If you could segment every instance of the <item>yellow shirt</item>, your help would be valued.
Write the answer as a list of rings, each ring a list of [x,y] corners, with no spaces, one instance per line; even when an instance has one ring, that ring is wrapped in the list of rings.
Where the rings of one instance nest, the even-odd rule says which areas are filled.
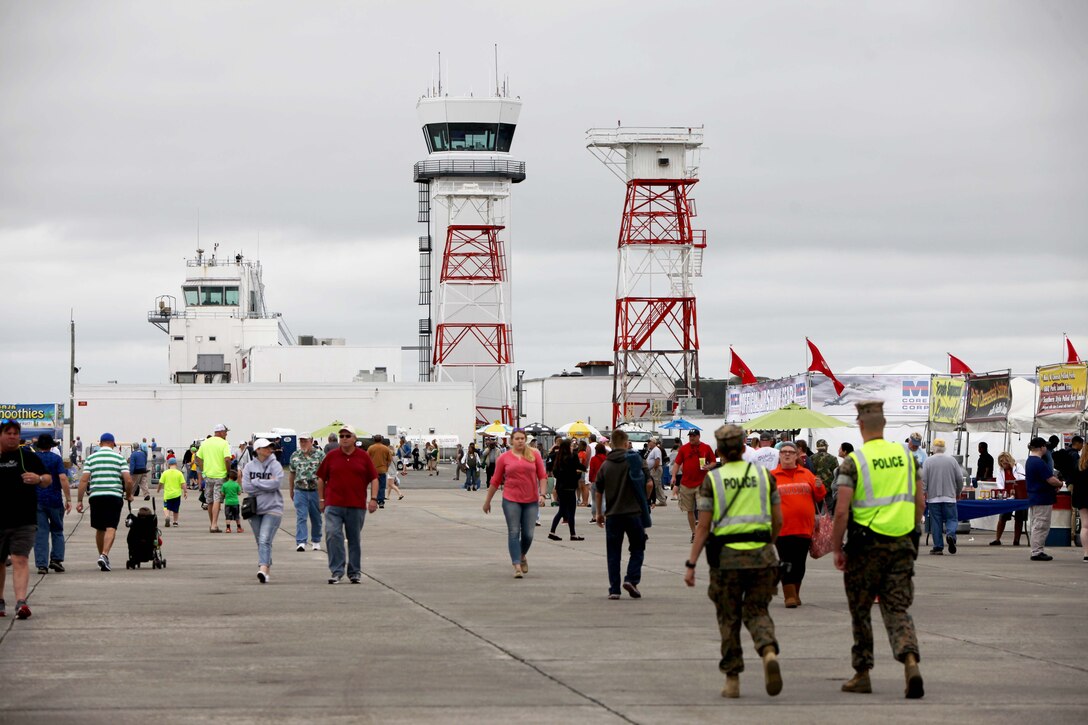
[[[175,468],[164,471],[160,477],[160,483],[163,488],[163,501],[181,497],[184,484],[184,477],[182,473]]]
[[[195,456],[203,461],[202,475],[208,478],[227,479],[227,468],[226,459],[231,457],[232,451],[226,439],[217,436],[213,436],[203,441]]]

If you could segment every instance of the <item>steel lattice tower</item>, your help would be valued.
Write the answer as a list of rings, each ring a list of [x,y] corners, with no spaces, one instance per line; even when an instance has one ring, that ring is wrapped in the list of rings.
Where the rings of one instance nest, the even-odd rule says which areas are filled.
[[[624,423],[663,417],[675,410],[685,411],[699,408],[698,387],[699,381],[696,301],[692,280],[701,275],[702,256],[706,243],[705,231],[691,228],[696,209],[690,191],[697,182],[697,154],[703,140],[702,128],[621,128],[588,130],[586,147],[626,184],[626,196],[619,234],[614,349],[613,428]]]

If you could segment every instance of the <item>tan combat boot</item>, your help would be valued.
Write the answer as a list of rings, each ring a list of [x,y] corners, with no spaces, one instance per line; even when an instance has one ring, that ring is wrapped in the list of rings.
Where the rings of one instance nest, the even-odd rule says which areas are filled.
[[[795,608],[800,604],[800,600],[798,596],[798,587],[794,584],[783,584],[784,603],[786,608]]]
[[[781,692],[783,685],[780,669],[775,650],[774,645],[769,645],[763,648],[762,656],[765,678],[765,685],[767,694],[771,696],[775,696]]]
[[[843,684],[841,688],[843,692],[861,693],[871,693],[872,689],[868,670],[861,672],[856,672],[853,678]]]
[[[739,681],[739,674],[730,674],[726,676],[725,682],[720,695],[725,698],[739,698],[740,694]]]
[[[905,692],[905,697],[909,699],[918,699],[924,697],[924,688],[923,681],[918,664],[917,656],[909,653],[904,660],[906,685]]]

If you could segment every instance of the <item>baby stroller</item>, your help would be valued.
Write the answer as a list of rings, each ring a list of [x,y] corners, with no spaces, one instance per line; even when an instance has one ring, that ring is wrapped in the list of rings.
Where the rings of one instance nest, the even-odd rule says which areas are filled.
[[[166,560],[161,554],[161,533],[158,527],[158,519],[155,513],[156,500],[152,499],[150,508],[142,507],[137,514],[133,514],[130,501],[128,505],[129,512],[126,518],[128,552],[127,569],[133,569],[140,568],[141,563],[151,561],[154,569],[166,568]]]

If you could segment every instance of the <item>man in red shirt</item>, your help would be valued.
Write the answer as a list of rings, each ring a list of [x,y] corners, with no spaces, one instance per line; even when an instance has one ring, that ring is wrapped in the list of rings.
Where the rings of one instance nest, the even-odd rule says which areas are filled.
[[[693,541],[696,527],[695,505],[698,488],[702,483],[706,473],[716,462],[716,455],[713,448],[701,441],[699,430],[693,429],[688,432],[688,443],[680,447],[674,459],[672,475],[675,481],[679,470],[679,506],[681,511],[686,512]]]
[[[353,585],[361,582],[361,532],[367,512],[374,513],[378,505],[378,473],[366,450],[357,446],[355,429],[345,424],[338,432],[338,448],[327,453],[316,473],[319,506],[325,515],[327,553],[330,572],[329,585],[341,582],[345,571],[344,539],[347,538],[347,574]]]

